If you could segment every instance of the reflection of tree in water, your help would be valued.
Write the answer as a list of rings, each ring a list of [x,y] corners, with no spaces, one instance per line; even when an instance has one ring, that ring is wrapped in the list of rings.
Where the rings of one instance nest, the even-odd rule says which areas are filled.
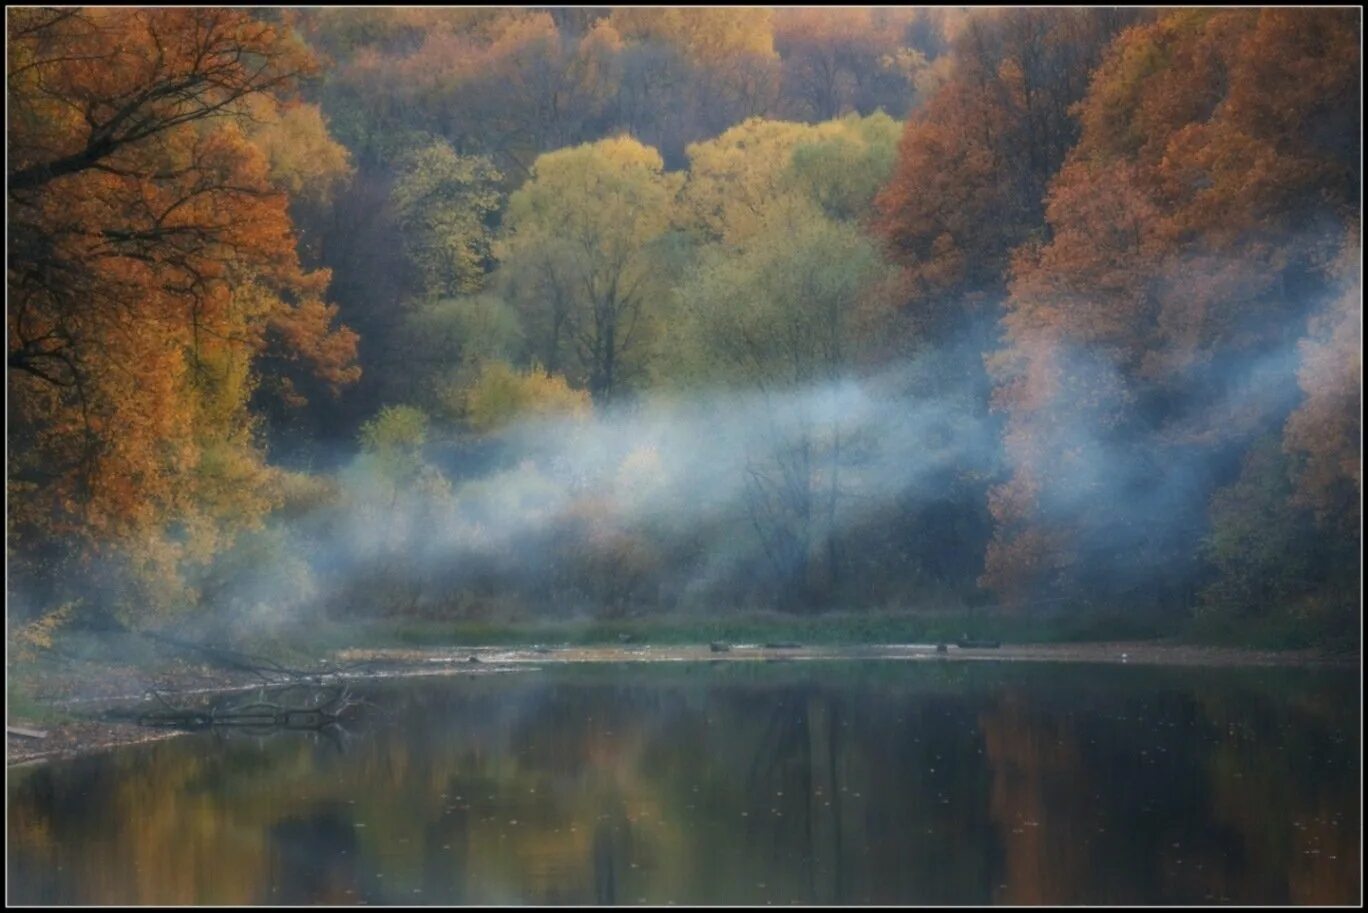
[[[1085,871],[1087,845],[1093,838],[1079,827],[1090,820],[1088,786],[1079,779],[1082,771],[1073,734],[1064,718],[1032,716],[1020,697],[1008,692],[992,707],[980,714],[978,721],[984,735],[985,757],[993,775],[989,808],[1004,849],[1004,868],[1000,884],[994,886],[993,902],[1030,905],[1070,902]]]
[[[1340,903],[1362,890],[1357,870],[1343,861],[1361,859],[1359,801],[1344,801],[1360,774],[1361,761],[1354,748],[1360,736],[1355,725],[1358,694],[1300,688],[1274,694],[1215,688],[1199,697],[1211,747],[1202,759],[1209,784],[1211,817],[1226,830],[1242,865],[1225,867],[1213,889],[1230,898],[1277,898],[1271,902],[1303,904]]]
[[[955,903],[1037,899],[1077,902],[1349,898],[1357,892],[1358,818],[1347,819],[1345,798],[1358,796],[1352,706],[1338,697],[1315,707],[1273,680],[1222,690],[1208,681],[1131,670],[1104,680],[1088,670],[954,670],[934,669],[769,668],[578,672],[405,686],[379,701],[393,713],[369,727],[346,754],[298,740],[224,741],[193,737],[21,775],[10,792],[10,871],[21,898],[65,902],[399,902],[476,903],[787,902]],[[297,863],[317,846],[314,865]]]
[[[961,698],[865,694],[808,683],[796,686],[741,689],[710,706],[711,722],[670,743],[679,777],[659,777],[661,790],[675,790],[705,774],[701,799],[710,817],[725,821],[717,838],[693,847],[692,867],[718,884],[717,898],[751,897],[753,902],[798,900],[804,902],[959,902],[982,895],[985,859],[966,850],[988,827],[972,800],[984,779],[982,759],[969,728],[973,718]],[[676,801],[687,804],[691,794],[688,785]]]
[[[615,851],[611,834],[607,825],[599,824],[594,826],[593,854],[594,890],[594,902],[599,905],[616,905],[616,880],[614,856]]]
[[[1004,872],[994,899],[999,902],[1027,904],[1080,902],[1115,903],[1283,903],[1355,896],[1359,888],[1356,870],[1340,861],[1358,858],[1357,821],[1342,814],[1344,796],[1354,794],[1352,750],[1333,736],[1344,712],[1312,715],[1284,693],[1244,688],[1180,689],[1161,681],[1158,686],[1113,693],[1004,694],[979,715],[994,781],[989,805],[1004,849]]]
[[[296,904],[338,903],[342,904],[369,899],[358,882],[355,860],[358,847],[354,829],[343,805],[335,804],[318,808],[312,815],[284,817],[269,828],[267,849],[269,893],[260,899],[263,903]]]
[[[256,819],[251,803],[238,810],[241,817],[226,813],[224,797],[211,791],[219,773],[232,769],[236,759],[230,755],[206,760],[185,752],[183,746],[170,741],[32,770],[22,788],[9,794],[9,870],[11,886],[37,880],[37,893],[51,904],[88,903],[87,892],[100,892],[94,902],[114,904],[194,904],[209,896],[224,904],[257,903],[265,880],[259,831],[240,828],[239,821]],[[47,836],[41,843],[15,840],[37,825]]]
[[[992,859],[988,853],[990,828],[983,805],[988,778],[975,721],[976,700],[950,688],[928,694],[878,695],[844,700],[841,719],[833,718],[832,733],[844,749],[835,755],[835,780],[847,789],[836,796],[850,809],[837,821],[850,845],[846,857],[851,876],[846,892],[849,899],[890,904],[904,898],[920,903],[984,902]]]

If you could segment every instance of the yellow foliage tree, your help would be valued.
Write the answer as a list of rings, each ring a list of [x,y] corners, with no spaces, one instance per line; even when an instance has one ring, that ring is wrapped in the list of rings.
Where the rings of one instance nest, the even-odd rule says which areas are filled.
[[[675,47],[696,63],[716,65],[741,55],[775,56],[771,23],[773,12],[764,8],[722,8],[639,7],[615,9],[607,21],[623,37],[660,41]]]
[[[517,371],[504,361],[487,361],[470,387],[463,391],[454,391],[454,395],[463,401],[465,418],[472,429],[481,433],[495,431],[520,419],[559,416],[576,419],[586,417],[591,409],[588,393],[570,388],[564,378],[535,369],[525,373]]]
[[[795,192],[838,218],[861,218],[893,164],[900,125],[882,113],[863,118],[855,115],[816,124],[750,118],[713,139],[688,146],[690,165],[679,217],[702,231],[706,237],[739,246],[760,232],[776,199]]]

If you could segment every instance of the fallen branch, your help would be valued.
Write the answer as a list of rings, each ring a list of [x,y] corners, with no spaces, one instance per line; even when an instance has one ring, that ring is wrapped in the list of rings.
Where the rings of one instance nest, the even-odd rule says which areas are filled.
[[[45,731],[29,729],[21,727],[7,725],[7,734],[34,739],[45,739],[49,734]]]
[[[317,730],[340,724],[349,710],[367,702],[354,697],[347,687],[331,687],[313,691],[313,700],[327,699],[312,705],[303,702],[292,704],[283,700],[284,695],[299,688],[299,683],[274,691],[271,695],[275,700],[266,700],[266,690],[259,691],[256,699],[244,704],[225,699],[204,708],[177,707],[153,689],[147,693],[166,709],[135,713],[114,711],[107,716],[131,720],[142,726],[196,730],[214,727],[238,727],[264,730],[279,729]]]

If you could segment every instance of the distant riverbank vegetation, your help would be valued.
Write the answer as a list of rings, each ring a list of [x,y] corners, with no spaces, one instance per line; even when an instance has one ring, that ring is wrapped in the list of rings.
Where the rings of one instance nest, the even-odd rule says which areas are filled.
[[[750,633],[748,618],[851,640],[961,634],[907,619],[982,619],[1020,639],[1166,635],[1281,646],[1357,644],[1361,579],[1361,15],[1354,9],[356,9],[29,8],[8,10],[8,527],[10,655],[46,650],[66,630],[182,628],[209,639],[388,624],[398,631],[598,628]]]

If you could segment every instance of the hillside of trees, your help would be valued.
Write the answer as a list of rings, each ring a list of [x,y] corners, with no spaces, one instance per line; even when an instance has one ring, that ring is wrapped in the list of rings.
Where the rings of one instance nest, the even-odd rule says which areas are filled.
[[[247,627],[316,618],[502,619],[776,611],[967,609],[1128,616],[1215,631],[1275,630],[1297,644],[1357,639],[1361,582],[1361,16],[1356,9],[350,9],[33,8],[8,10],[8,545],[11,622],[38,631],[104,614],[148,628],[198,618]]]

